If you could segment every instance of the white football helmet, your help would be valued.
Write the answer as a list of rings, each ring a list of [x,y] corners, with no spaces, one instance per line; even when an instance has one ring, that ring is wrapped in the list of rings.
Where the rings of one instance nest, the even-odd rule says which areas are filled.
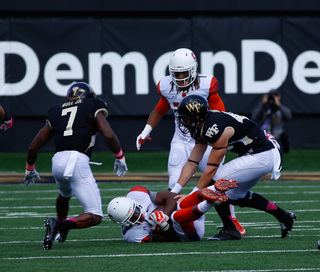
[[[185,48],[181,48],[179,49],[178,49],[171,55],[169,63],[169,71],[172,78],[173,82],[177,87],[182,88],[186,87],[192,84],[196,78],[197,76],[197,67],[198,65],[197,60],[195,54],[190,50]],[[179,77],[180,73],[184,73],[185,72],[187,73],[185,77],[181,78]]]
[[[121,226],[130,227],[136,225],[140,225],[145,221],[144,210],[142,206],[140,205],[135,201],[127,197],[115,197],[109,204],[107,210],[108,215],[111,220],[121,225]]]

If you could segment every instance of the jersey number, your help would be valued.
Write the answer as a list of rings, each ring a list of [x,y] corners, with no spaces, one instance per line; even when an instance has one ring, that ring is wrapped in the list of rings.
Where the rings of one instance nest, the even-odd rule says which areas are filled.
[[[61,115],[64,116],[68,114],[70,111],[70,114],[66,128],[66,130],[64,132],[63,136],[69,136],[73,135],[73,132],[72,127],[75,120],[76,112],[77,114],[77,108],[79,107],[75,106],[77,107],[72,107],[64,109],[62,111]]]

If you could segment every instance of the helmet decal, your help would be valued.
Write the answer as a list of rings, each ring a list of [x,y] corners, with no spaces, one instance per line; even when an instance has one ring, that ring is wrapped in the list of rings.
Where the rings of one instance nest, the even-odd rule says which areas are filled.
[[[194,101],[190,103],[185,106],[189,111],[189,112],[193,112],[193,111],[197,113],[201,112],[200,111],[201,105],[198,101]]]
[[[179,128],[181,132],[185,134],[189,132],[195,133],[196,127],[200,125],[207,117],[209,113],[209,106],[207,101],[204,97],[197,95],[189,95],[182,99],[179,105],[177,113],[177,123]]]
[[[70,101],[74,100],[83,99],[90,97],[96,97],[96,95],[94,91],[90,85],[86,83],[82,82],[75,82],[77,83],[73,83],[69,88],[67,92],[67,100]]]

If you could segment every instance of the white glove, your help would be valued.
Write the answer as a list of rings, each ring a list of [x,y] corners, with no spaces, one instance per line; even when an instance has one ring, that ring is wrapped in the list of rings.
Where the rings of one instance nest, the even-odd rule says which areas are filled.
[[[144,129],[141,133],[140,136],[139,134],[136,140],[136,146],[137,150],[140,150],[141,145],[147,140],[152,140],[150,136],[149,137],[150,132],[151,134],[152,128],[149,124],[147,124]]]
[[[128,170],[125,160],[124,156],[121,160],[116,159],[114,165],[114,170],[117,174],[119,176],[123,177],[126,173]]]
[[[150,220],[152,221],[150,225],[151,225],[151,229],[152,229],[156,231],[163,230],[161,231],[166,231],[168,230],[170,226],[168,222],[169,221],[169,217],[161,211],[154,211],[154,212],[150,214]]]
[[[31,185],[33,185],[35,182],[35,178],[34,180],[35,176],[39,181],[40,179],[40,177],[38,173],[34,168],[32,171],[30,171],[26,170],[25,172],[24,183],[26,186]]]

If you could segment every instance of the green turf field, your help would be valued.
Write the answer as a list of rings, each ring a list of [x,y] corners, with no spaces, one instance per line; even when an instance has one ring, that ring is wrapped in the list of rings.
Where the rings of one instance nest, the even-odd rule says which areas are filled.
[[[129,173],[153,173],[155,172],[160,173],[167,172],[167,166],[168,152],[166,151],[157,152],[137,151],[131,151],[129,152],[125,152],[126,160],[129,169]],[[320,149],[292,149],[289,154],[284,154],[283,163],[283,171],[292,172],[320,172],[319,162],[320,154]],[[0,153],[0,173],[2,172],[23,173],[25,169],[26,153]],[[113,154],[109,152],[94,152],[91,161],[102,162],[103,166],[92,165],[93,172],[100,173],[108,173],[113,172],[113,164],[115,159]],[[44,152],[40,152],[36,164],[36,168],[39,173],[47,173],[51,172],[51,159],[54,153]],[[227,161],[235,157],[234,153],[228,152],[227,154],[226,161]]]
[[[57,190],[55,184],[38,184],[28,187],[21,185],[0,185],[0,254],[1,271],[131,271],[222,271],[226,272],[279,271],[320,271],[320,253],[315,245],[320,238],[319,218],[320,182],[273,182],[265,181],[260,183],[253,189],[285,209],[295,212],[298,217],[290,237],[286,239],[280,239],[280,226],[272,216],[252,209],[236,207],[236,214],[246,229],[247,235],[240,241],[207,242],[206,238],[216,234],[221,223],[213,208],[206,216],[206,229],[205,238],[199,242],[173,243],[129,244],[122,240],[119,226],[105,218],[100,225],[89,229],[75,230],[70,231],[67,241],[63,243],[55,242],[52,250],[46,251],[42,250],[42,242],[45,232],[43,222],[46,217],[55,217],[55,199],[57,195]],[[108,202],[114,197],[125,194],[137,182],[122,182],[120,183],[99,183],[105,213]],[[154,191],[166,190],[167,182],[146,182],[141,184]],[[83,211],[77,199],[72,199],[69,216],[77,215]],[[190,184],[183,192],[191,190],[195,184]]]

